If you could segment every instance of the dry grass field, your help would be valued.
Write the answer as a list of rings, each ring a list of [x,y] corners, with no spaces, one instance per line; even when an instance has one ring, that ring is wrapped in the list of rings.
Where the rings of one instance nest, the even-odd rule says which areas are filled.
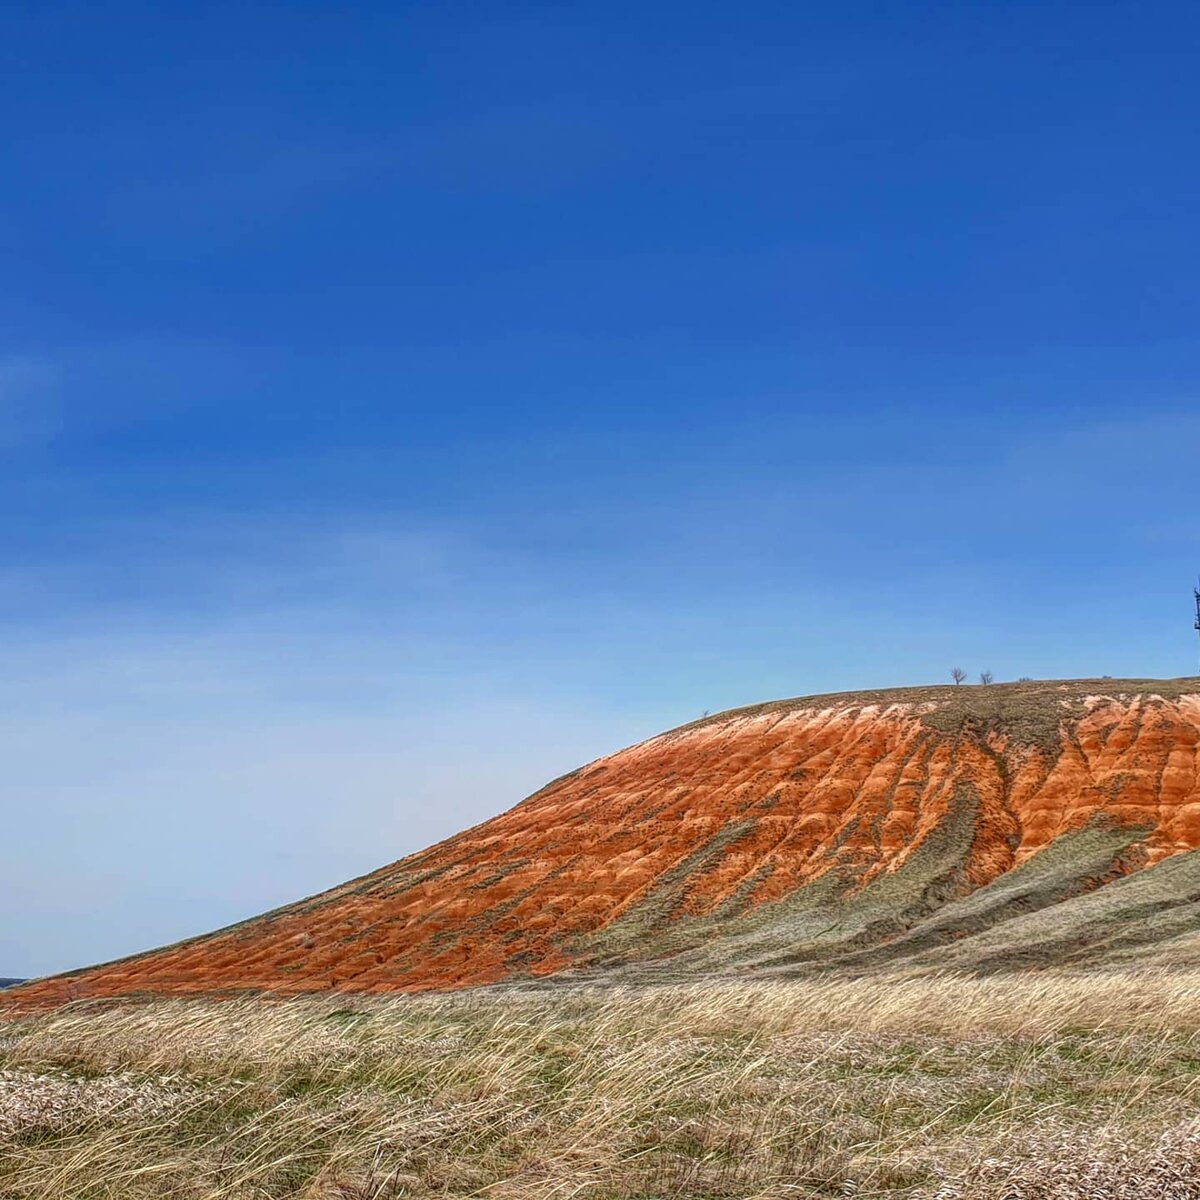
[[[521,1198],[906,1196],[935,1198],[1200,1198],[1200,974],[1147,970],[1135,973],[780,982],[629,989],[500,990],[414,998],[181,1001],[66,1008],[0,1023],[0,1195],[7,1200],[283,1200],[377,1200],[413,1196]]]

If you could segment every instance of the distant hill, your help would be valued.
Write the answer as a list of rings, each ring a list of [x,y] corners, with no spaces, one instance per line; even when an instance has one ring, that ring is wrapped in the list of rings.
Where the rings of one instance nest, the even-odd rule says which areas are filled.
[[[13,978],[0,977],[0,989],[12,986],[24,982],[24,980]]]
[[[707,717],[583,766],[490,821],[357,880],[218,932],[117,962],[29,984],[6,995],[5,1003],[54,1003],[93,996],[235,992],[420,991],[550,976],[627,980],[868,970],[883,966],[980,972],[1053,963],[1097,964],[1153,954],[1166,965],[1200,956],[1200,680],[1101,680],[864,691],[779,701]]]

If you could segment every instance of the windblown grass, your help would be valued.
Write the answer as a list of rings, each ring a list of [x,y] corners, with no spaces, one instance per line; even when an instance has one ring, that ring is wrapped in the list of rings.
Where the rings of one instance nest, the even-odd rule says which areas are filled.
[[[1138,974],[960,977],[481,992],[432,997],[157,1002],[69,1008],[0,1023],[0,1196],[7,1200],[377,1200],[413,1196],[523,1198],[912,1196],[939,1200],[1200,1197],[1200,974],[1145,972]]]

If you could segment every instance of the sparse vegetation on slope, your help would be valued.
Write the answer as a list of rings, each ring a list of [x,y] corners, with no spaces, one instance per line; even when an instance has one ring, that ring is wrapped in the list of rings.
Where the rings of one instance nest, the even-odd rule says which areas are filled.
[[[436,997],[155,1002],[143,1005],[77,1006],[0,1025],[0,1194],[9,1200],[368,1200],[404,1197],[629,1198],[900,1196],[921,1200],[1181,1200],[1200,1196],[1200,1126],[1196,1104],[1200,1055],[1200,975],[1149,969],[1137,973],[695,985],[691,987],[489,990]]]

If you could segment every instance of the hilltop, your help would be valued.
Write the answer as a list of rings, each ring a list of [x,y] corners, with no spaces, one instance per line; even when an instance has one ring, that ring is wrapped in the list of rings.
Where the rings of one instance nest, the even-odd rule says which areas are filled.
[[[709,716],[583,766],[491,820],[354,881],[232,927],[124,960],[27,984],[6,993],[5,1003],[52,1003],[98,996],[240,992],[419,991],[544,978],[654,979],[869,971],[881,965],[986,972],[1027,965],[1115,963],[1154,954],[1169,962],[1200,961],[1200,846],[1200,680],[1102,680],[886,690],[793,698]]]

